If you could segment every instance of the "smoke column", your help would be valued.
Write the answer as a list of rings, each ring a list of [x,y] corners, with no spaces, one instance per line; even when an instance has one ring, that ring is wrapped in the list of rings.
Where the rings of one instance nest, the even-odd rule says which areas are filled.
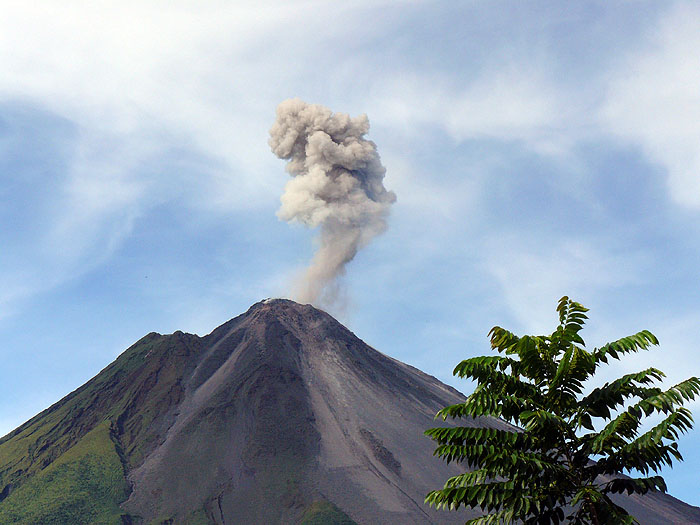
[[[275,122],[270,131],[269,143],[274,154],[288,161],[286,169],[293,178],[286,185],[277,214],[280,219],[289,222],[298,222],[310,227],[320,227],[320,243],[310,266],[296,286],[295,299],[301,302],[318,303],[331,303],[335,300],[338,289],[336,278],[344,273],[346,264],[352,260],[358,251],[386,229],[386,222],[390,206],[396,199],[395,194],[385,189],[383,182],[385,171],[373,142],[364,138],[369,129],[369,122],[366,114],[355,118],[343,113],[333,114],[328,108],[295,98],[284,101],[277,108]]]

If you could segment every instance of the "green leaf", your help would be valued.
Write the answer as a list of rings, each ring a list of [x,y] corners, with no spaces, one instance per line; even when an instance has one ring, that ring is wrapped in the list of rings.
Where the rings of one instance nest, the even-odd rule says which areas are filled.
[[[429,493],[425,502],[438,508],[455,509],[466,507],[481,509],[483,516],[470,520],[470,524],[503,523],[561,523],[566,517],[563,509],[577,507],[572,523],[590,523],[594,514],[598,523],[636,523],[633,517],[611,500],[608,493],[644,494],[650,490],[666,491],[664,480],[659,475],[637,478],[622,477],[621,473],[636,469],[645,475],[682,459],[676,440],[680,433],[687,432],[693,425],[691,413],[682,405],[700,396],[700,379],[692,377],[664,391],[655,385],[665,377],[660,370],[653,368],[625,375],[585,394],[585,385],[601,365],[630,353],[648,349],[659,343],[654,335],[646,329],[588,352],[580,333],[588,317],[586,308],[565,296],[558,303],[559,324],[550,336],[518,335],[496,325],[489,333],[491,346],[499,355],[473,357],[460,362],[453,371],[456,376],[474,380],[477,386],[464,402],[442,408],[436,417],[468,420],[467,426],[431,428],[425,432],[437,445],[434,454],[444,461],[462,464],[467,471],[448,479],[443,488]],[[664,418],[648,431],[638,434],[644,418],[659,413]],[[596,433],[596,419],[606,422],[602,429]],[[506,420],[522,427],[503,427]],[[613,476],[603,482],[601,475]],[[590,432],[580,435],[581,428]]]

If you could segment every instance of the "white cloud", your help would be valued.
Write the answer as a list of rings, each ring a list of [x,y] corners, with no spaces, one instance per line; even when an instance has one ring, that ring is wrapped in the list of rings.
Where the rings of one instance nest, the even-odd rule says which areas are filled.
[[[373,117],[402,130],[423,130],[427,125],[442,128],[456,143],[474,139],[493,139],[509,141],[520,141],[543,153],[558,153],[568,145],[561,131],[570,110],[560,101],[560,94],[553,83],[543,73],[524,64],[498,64],[484,70],[475,72],[473,81],[465,86],[455,84],[448,75],[422,75],[415,73],[400,73],[381,79],[373,89],[373,99],[370,104]]]
[[[607,99],[601,111],[602,124],[623,139],[642,148],[651,161],[660,164],[668,173],[668,182],[672,198],[681,204],[693,208],[700,208],[700,63],[697,51],[700,47],[700,8],[697,3],[680,3],[662,18],[646,45],[640,46],[621,62],[611,81]]]
[[[599,292],[603,290],[608,292],[613,288],[638,283],[642,278],[642,271],[649,261],[643,253],[616,253],[602,247],[600,241],[555,239],[541,240],[530,242],[526,239],[518,239],[508,236],[502,236],[487,244],[483,266],[485,271],[491,274],[500,285],[506,305],[527,333],[550,333],[557,322],[555,308],[557,302],[564,294],[589,307],[594,305]]]
[[[400,196],[391,215],[409,214],[411,218],[418,219],[436,233],[438,228],[444,229],[447,224],[451,224],[477,213],[481,192],[483,174],[472,168],[468,176],[448,176],[432,173],[424,173],[425,166],[418,166],[401,145],[381,144],[382,160],[387,170],[386,187]]]

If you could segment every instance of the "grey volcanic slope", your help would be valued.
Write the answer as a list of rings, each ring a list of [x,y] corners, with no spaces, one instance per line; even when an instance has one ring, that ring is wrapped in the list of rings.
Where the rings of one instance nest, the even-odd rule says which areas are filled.
[[[433,424],[436,410],[464,399],[461,394],[420,371],[373,350],[323,311],[286,300],[271,300],[254,305],[249,311],[220,327],[202,341],[203,350],[198,363],[185,380],[184,394],[164,439],[129,476],[134,488],[124,509],[149,521],[157,517],[183,518],[202,506],[219,523],[292,523],[299,520],[305,508],[318,499],[330,501],[359,523],[463,523],[471,514],[434,511],[422,503],[426,493],[460,471],[458,467],[448,467],[431,455],[435,445],[422,432]],[[501,422],[490,420],[480,424],[503,426]]]
[[[437,511],[423,504],[425,494],[462,470],[459,465],[447,465],[432,456],[434,444],[422,431],[437,424],[432,417],[442,407],[464,400],[462,394],[416,369],[375,351],[327,314],[308,305],[277,299],[262,301],[204,337],[176,332],[170,335],[148,334],[87,383],[0,440],[0,521],[10,523],[40,523],[209,524],[342,523],[391,524],[462,523],[476,513]],[[646,525],[700,523],[700,510],[664,494],[653,494],[642,497],[620,497],[618,501]],[[462,423],[504,428],[508,425],[495,419],[480,419]]]

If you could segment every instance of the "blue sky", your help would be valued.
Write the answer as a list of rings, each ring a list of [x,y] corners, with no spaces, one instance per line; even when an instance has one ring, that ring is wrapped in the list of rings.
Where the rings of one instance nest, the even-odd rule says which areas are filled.
[[[387,173],[384,185],[398,195],[386,231],[356,257],[345,276],[347,307],[333,312],[366,342],[463,390],[470,386],[451,377],[453,366],[463,358],[489,352],[486,334],[495,323],[524,334],[550,332],[555,327],[555,301],[567,294],[592,309],[585,338],[591,347],[645,328],[659,336],[661,348],[609,368],[606,378],[651,365],[666,371],[671,383],[700,373],[698,276],[700,257],[700,7],[695,2],[453,2],[356,0],[343,2],[155,2],[5,2],[0,20],[0,369],[0,434],[7,432],[89,379],[144,333],[183,330],[203,335],[264,297],[283,296],[314,253],[314,232],[279,221],[275,215],[288,174],[266,144],[278,102],[294,96],[354,115],[365,113]],[[664,472],[672,494],[699,506],[700,429],[680,440],[686,462]],[[689,406],[700,418],[700,402]]]

